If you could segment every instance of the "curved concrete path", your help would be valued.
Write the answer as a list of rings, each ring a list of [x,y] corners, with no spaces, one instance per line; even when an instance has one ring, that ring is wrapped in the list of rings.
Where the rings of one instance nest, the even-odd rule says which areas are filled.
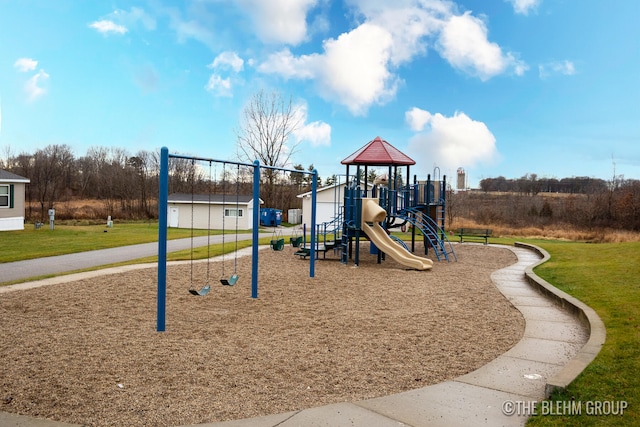
[[[312,426],[444,426],[448,427],[476,425],[501,426],[520,426],[524,425],[536,402],[547,397],[552,387],[565,385],[572,381],[596,355],[604,341],[604,326],[593,310],[543,281],[532,273],[532,267],[548,257],[541,249],[534,247],[527,248],[517,245],[511,248],[518,258],[517,263],[492,273],[492,279],[498,288],[512,304],[522,312],[526,322],[523,338],[513,348],[481,368],[453,380],[397,394],[357,402],[341,403],[255,418],[199,425],[203,427],[234,427],[255,426],[259,427]],[[49,421],[0,413],[0,426],[60,427],[70,425]]]

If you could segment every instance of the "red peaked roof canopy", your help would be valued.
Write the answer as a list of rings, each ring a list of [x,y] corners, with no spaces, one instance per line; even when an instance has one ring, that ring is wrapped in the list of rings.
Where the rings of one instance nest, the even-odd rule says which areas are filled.
[[[350,165],[359,165],[382,166],[397,165],[395,166],[406,165],[415,165],[415,161],[401,152],[386,141],[377,136],[374,140],[371,141],[351,155],[341,161],[341,164]]]

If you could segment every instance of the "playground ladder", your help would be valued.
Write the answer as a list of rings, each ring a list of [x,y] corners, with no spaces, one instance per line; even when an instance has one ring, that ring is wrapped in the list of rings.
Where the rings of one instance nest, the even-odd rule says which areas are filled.
[[[340,261],[343,264],[348,264],[348,245],[349,239],[348,234],[346,229],[344,229],[341,238],[340,248],[341,246]]]
[[[406,220],[420,230],[434,251],[439,262],[443,258],[450,262],[449,254],[450,256],[451,254],[456,262],[457,260],[454,250],[445,233],[435,221],[418,209],[414,208],[408,208],[401,212],[397,213],[399,217]]]

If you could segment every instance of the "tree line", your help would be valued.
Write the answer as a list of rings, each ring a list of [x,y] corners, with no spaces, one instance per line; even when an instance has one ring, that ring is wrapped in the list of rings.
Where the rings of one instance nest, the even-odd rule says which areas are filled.
[[[76,213],[80,218],[74,218],[74,212],[65,213],[63,217],[56,214],[56,219],[103,219],[109,216],[120,219],[157,219],[160,164],[160,151],[139,151],[133,155],[123,148],[105,147],[91,147],[84,156],[77,157],[68,144],[47,146],[32,153],[11,154],[7,147],[0,161],[0,168],[29,179],[25,196],[27,220],[40,221],[47,219],[48,209],[62,206],[68,202],[76,200],[99,200],[98,206],[88,212]],[[169,164],[169,193],[220,194],[235,194],[252,195],[253,173],[248,167],[237,168],[229,164],[223,166],[215,161],[210,169],[208,162],[171,158]],[[261,178],[261,196],[266,206],[286,210],[301,207],[301,200],[295,197],[311,188],[311,176],[301,171],[313,171],[313,164],[306,168],[299,163],[292,168],[302,173],[288,173],[264,174]]]
[[[46,221],[48,209],[62,207],[67,202],[77,200],[96,200],[99,204],[88,212],[67,212],[66,217],[55,215],[60,219],[84,219],[103,220],[108,216],[119,219],[158,219],[159,151],[142,151],[132,154],[121,148],[91,147],[84,156],[76,157],[69,145],[48,145],[32,153],[10,154],[8,148],[0,163],[1,168],[31,180],[26,189],[26,216],[28,221]],[[640,180],[627,180],[620,176],[608,181],[592,178],[539,179],[534,175],[527,175],[518,179],[488,178],[481,181],[481,191],[458,192],[449,196],[448,207],[449,223],[458,218],[468,218],[483,224],[502,224],[514,227],[564,225],[585,229],[604,227],[634,231],[640,231]],[[252,168],[207,163],[171,158],[169,164],[169,193],[220,194],[236,194],[251,195],[253,190]],[[266,203],[262,206],[281,209],[285,215],[289,209],[301,207],[301,199],[295,197],[311,189],[311,176],[302,171],[313,171],[313,164],[306,167],[298,164],[291,168],[301,172],[265,174],[261,177],[261,199]],[[330,185],[336,182],[336,176],[328,176],[323,184]],[[319,188],[323,183],[322,177],[318,177]],[[375,174],[370,174],[368,181],[375,179]]]
[[[622,176],[614,174],[613,178],[608,181],[596,178],[580,177],[557,179],[539,179],[534,173],[517,179],[507,179],[503,177],[483,179],[480,184],[481,191],[469,191],[452,194],[448,207],[450,220],[454,220],[457,216],[471,219],[482,224],[499,224],[514,228],[533,227],[568,227],[591,231],[604,228],[640,232],[640,180],[626,179]]]
[[[494,178],[485,178],[480,181],[480,189],[485,192],[510,192],[535,195],[541,192],[554,193],[583,194],[592,194],[604,191],[609,187],[610,183],[602,179],[589,177],[571,177],[559,179],[555,178],[540,178],[535,174],[528,174],[522,177],[514,179],[508,179],[502,176]]]

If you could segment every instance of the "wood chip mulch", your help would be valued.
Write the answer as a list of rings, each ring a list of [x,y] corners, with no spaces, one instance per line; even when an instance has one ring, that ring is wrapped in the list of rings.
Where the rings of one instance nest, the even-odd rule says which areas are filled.
[[[455,378],[482,366],[512,347],[523,335],[524,321],[520,313],[503,297],[489,279],[492,272],[516,262],[516,257],[509,249],[479,245],[455,245],[458,262],[435,262],[432,271],[411,271],[389,259],[378,265],[367,244],[362,245],[360,266],[342,265],[332,253],[316,263],[316,278],[309,278],[309,261],[296,258],[290,245],[282,251],[261,250],[259,261],[259,299],[250,298],[251,257],[238,258],[236,287],[220,286],[221,262],[199,263],[168,267],[167,332],[156,333],[156,268],[150,268],[0,295],[0,385],[1,411],[93,426],[169,426],[229,420],[302,409],[331,403],[360,400],[409,390]],[[213,290],[204,298],[188,294],[192,275],[196,289],[207,283],[207,267]],[[234,272],[233,257],[225,256],[225,276]]]

